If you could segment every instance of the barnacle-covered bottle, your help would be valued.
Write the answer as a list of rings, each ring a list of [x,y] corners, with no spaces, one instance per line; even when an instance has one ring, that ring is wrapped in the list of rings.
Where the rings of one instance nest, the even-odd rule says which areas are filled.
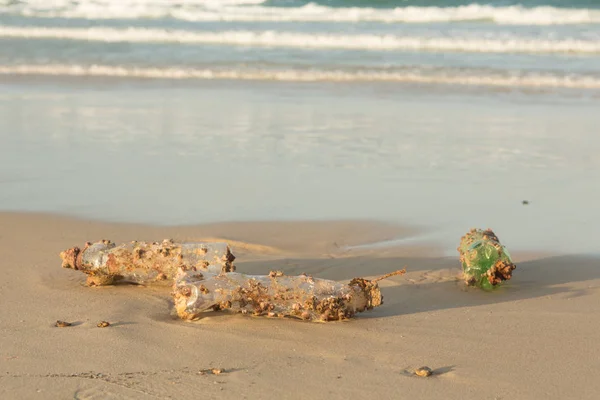
[[[63,251],[60,255],[63,261],[63,267],[82,271],[88,275],[87,282],[90,286],[111,284],[119,281],[133,283],[143,284],[165,282],[171,285],[178,269],[204,272],[210,274],[235,271],[235,267],[232,263],[235,259],[227,243],[217,242],[179,243],[169,240],[149,243],[135,241],[118,245],[108,240],[103,240],[93,243],[86,243],[83,249],[76,247]]]
[[[492,230],[471,229],[467,234],[462,237],[458,249],[463,270],[463,276],[467,285],[476,286],[485,290],[491,290],[504,281],[511,279],[513,270],[517,267],[513,263],[509,254],[505,247],[500,244],[499,240]]]
[[[248,275],[237,273],[227,273],[209,276],[188,271],[180,271],[175,281],[173,293],[176,311],[181,319],[198,319],[207,310],[222,310],[274,317],[291,317],[311,321],[323,321],[343,320],[353,317],[356,313],[371,309],[382,304],[383,300],[377,281],[389,276],[401,274],[405,271],[399,271],[374,280],[356,278],[348,283],[320,279],[305,275],[293,276],[285,276],[279,271],[273,271],[268,275]]]

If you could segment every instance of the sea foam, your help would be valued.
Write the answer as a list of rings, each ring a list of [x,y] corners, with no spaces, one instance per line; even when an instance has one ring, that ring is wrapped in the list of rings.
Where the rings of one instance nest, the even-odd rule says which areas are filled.
[[[198,69],[171,67],[167,68],[97,65],[71,65],[56,64],[52,65],[0,65],[0,74],[9,75],[37,75],[75,77],[138,78],[153,79],[202,79],[284,81],[293,82],[389,82],[427,84],[438,84],[499,87],[517,87],[538,89],[555,88],[588,89],[600,89],[600,76],[580,75],[565,75],[541,72],[513,72],[500,70],[470,69],[432,69],[410,68],[389,70],[381,69],[364,69],[356,70],[296,69],[226,68],[220,69],[202,68]]]
[[[600,53],[600,36],[595,38],[551,38],[525,37],[514,35],[498,35],[487,37],[477,36],[413,36],[362,34],[303,33],[297,32],[236,30],[215,32],[202,31],[171,30],[148,28],[110,28],[106,27],[86,28],[53,28],[0,26],[0,38],[51,39],[109,42],[202,44],[217,45],[259,46],[322,49],[343,49],[385,51],[390,50],[446,52],[501,53],[572,53],[591,54]]]
[[[24,0],[17,2],[6,0],[0,0],[0,13],[33,17],[51,17],[97,19],[172,18],[193,21],[254,21],[355,22],[418,23],[476,21],[485,21],[497,24],[516,25],[591,24],[600,23],[600,10],[563,8],[544,6],[528,8],[519,5],[507,6],[497,6],[474,4],[455,7],[427,7],[411,6],[386,9],[363,7],[329,7],[313,3],[298,7],[275,7],[264,5],[262,0],[191,0],[172,2],[164,0],[139,0],[125,2],[121,0],[82,0],[78,1],[58,0]]]

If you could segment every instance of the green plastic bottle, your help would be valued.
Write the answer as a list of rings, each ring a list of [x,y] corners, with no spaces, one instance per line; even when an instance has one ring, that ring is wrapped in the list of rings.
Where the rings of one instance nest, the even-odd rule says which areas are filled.
[[[467,285],[476,286],[485,290],[491,290],[504,281],[509,280],[512,276],[512,271],[517,267],[512,262],[510,255],[503,245],[501,245],[497,237],[492,230],[471,229],[467,234],[462,237],[458,250],[460,254],[460,260],[462,265],[464,278]]]

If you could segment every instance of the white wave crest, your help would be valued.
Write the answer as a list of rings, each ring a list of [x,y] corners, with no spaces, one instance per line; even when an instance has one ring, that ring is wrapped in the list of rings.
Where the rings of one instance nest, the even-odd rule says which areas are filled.
[[[568,39],[547,39],[512,36],[496,36],[492,38],[478,37],[450,37],[446,36],[430,37],[360,34],[355,35],[264,31],[260,32],[250,31],[233,31],[211,32],[135,28],[122,29],[108,28],[37,28],[0,26],[0,38],[60,39],[109,42],[153,43],[210,44],[325,49],[383,50],[434,51],[497,53],[574,53],[589,54],[600,53],[600,36],[594,40]]]
[[[502,7],[474,4],[455,7],[423,7],[413,6],[384,9],[356,7],[334,8],[311,3],[300,7],[275,7],[263,6],[264,0],[192,0],[172,2],[165,0],[132,0],[126,2],[122,0],[24,0],[20,1],[0,0],[0,13],[30,16],[96,19],[171,18],[194,21],[303,21],[326,22],[355,22],[366,21],[390,23],[415,23],[469,21],[489,21],[497,24],[518,25],[587,24],[600,23],[600,10],[586,9],[568,9],[543,6],[528,8],[519,5]]]
[[[417,68],[393,71],[379,70],[341,70],[287,69],[274,70],[264,69],[204,69],[127,67],[101,65],[85,66],[77,65],[0,65],[0,75],[38,75],[72,77],[140,78],[147,79],[172,79],[177,80],[190,79],[251,80],[301,82],[387,82],[454,85],[544,89],[560,88],[579,89],[600,89],[600,77],[588,76],[568,76],[545,73],[512,74],[500,71],[488,71],[422,70]]]

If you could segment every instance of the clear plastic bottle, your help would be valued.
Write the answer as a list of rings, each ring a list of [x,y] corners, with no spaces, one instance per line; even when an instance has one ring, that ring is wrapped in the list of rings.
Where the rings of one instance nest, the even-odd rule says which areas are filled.
[[[274,317],[292,317],[312,321],[321,321],[344,320],[352,317],[357,313],[369,310],[382,304],[383,300],[377,281],[393,275],[399,275],[405,272],[400,271],[372,280],[356,278],[346,284],[328,280],[313,278],[307,275],[293,276],[286,276],[276,270],[265,276],[247,275],[236,273],[228,273],[210,276],[201,275],[188,271],[180,271],[176,279],[173,292],[175,307],[180,319],[197,319],[207,310],[222,310]]]
[[[119,281],[132,283],[143,284],[162,282],[171,283],[179,269],[203,272],[213,274],[235,271],[235,267],[232,263],[235,259],[227,243],[218,242],[210,243],[177,243],[171,240],[150,243],[135,241],[119,245],[107,240],[103,240],[93,243],[86,243],[83,249],[76,247],[64,251],[60,255],[63,261],[63,267],[82,271],[88,275],[87,283],[91,286],[112,284]]]

